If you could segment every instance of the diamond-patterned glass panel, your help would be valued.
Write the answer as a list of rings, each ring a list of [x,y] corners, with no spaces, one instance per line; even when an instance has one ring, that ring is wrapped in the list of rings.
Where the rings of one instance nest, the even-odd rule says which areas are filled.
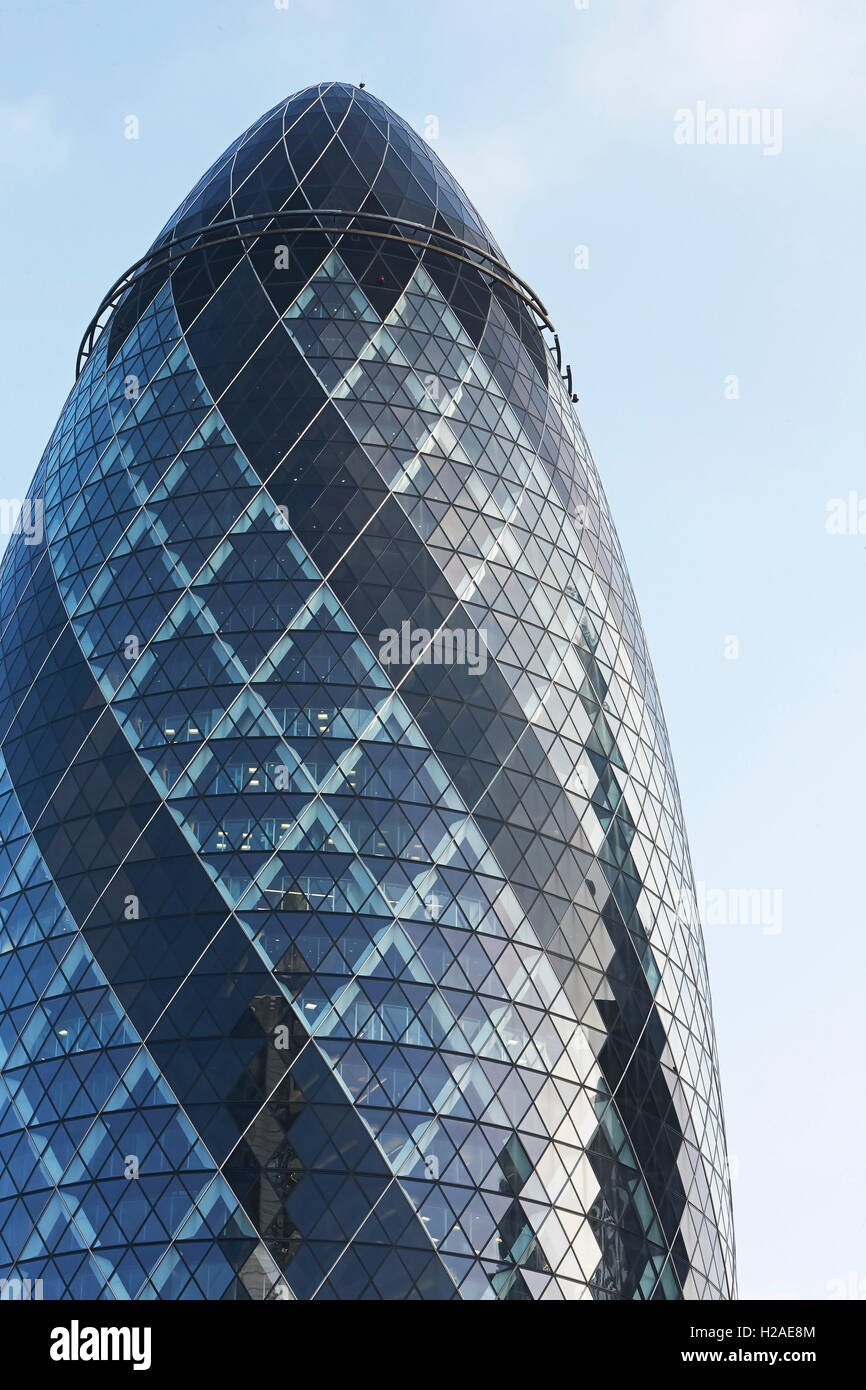
[[[733,1237],[723,1122],[705,960],[673,763],[635,600],[595,466],[552,353],[483,222],[427,144],[368,92],[337,83],[307,89],[265,115],[214,164],[168,223],[91,348],[35,476],[42,531],[12,538],[0,575],[0,1273],[42,1281],[46,1297],[145,1299],[727,1299],[734,1291]]]

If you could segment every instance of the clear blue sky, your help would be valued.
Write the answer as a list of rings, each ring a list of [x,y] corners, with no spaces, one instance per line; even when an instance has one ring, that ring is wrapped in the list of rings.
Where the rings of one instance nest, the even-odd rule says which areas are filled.
[[[865,499],[863,278],[866,15],[861,0],[592,0],[581,10],[570,0],[435,0],[287,0],[149,0],[143,7],[92,0],[0,0],[3,57],[0,87],[0,322],[3,447],[0,496],[22,497],[72,381],[78,339],[109,283],[139,255],[207,165],[252,119],[287,94],[318,79],[361,80],[423,132],[428,116],[438,118],[437,150],[488,221],[512,263],[546,301],[575,374],[581,417],[606,485],[641,608],[671,733],[697,876],[708,891],[781,890],[782,931],[756,923],[706,926],[734,1182],[741,1296],[826,1297],[842,1286],[866,1296],[864,1194],[864,971],[863,840],[866,534],[827,534],[827,502],[855,490]],[[699,107],[780,109],[783,148],[675,143],[675,113]],[[140,140],[123,139],[126,116],[139,116]],[[575,269],[575,246],[588,247],[588,268]],[[738,378],[738,399],[725,398],[729,377]]]

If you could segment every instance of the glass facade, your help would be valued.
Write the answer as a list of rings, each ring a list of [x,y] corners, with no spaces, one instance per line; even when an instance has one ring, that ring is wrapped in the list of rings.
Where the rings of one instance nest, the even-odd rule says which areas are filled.
[[[42,1281],[45,1298],[190,1299],[677,1299],[733,1296],[733,1237],[722,1112],[704,953],[673,763],[642,628],[610,514],[538,300],[509,270],[492,236],[428,145],[368,92],[335,82],[304,90],[262,117],[207,172],[90,329],[74,385],[30,489],[39,522],[12,538],[0,572],[0,1275]]]

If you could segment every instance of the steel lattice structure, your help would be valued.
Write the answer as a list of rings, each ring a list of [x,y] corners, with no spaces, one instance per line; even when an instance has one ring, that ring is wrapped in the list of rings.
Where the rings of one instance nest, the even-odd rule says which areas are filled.
[[[547,332],[550,319],[428,145],[368,91],[328,82],[302,91],[262,117],[208,170],[147,253],[110,291],[84,338],[80,370],[30,489],[40,521],[12,538],[0,572],[0,1061],[0,1272],[43,1281],[45,1297],[378,1299],[730,1298],[735,1288],[730,1193],[706,965],[673,762],[638,611],[601,485]]]

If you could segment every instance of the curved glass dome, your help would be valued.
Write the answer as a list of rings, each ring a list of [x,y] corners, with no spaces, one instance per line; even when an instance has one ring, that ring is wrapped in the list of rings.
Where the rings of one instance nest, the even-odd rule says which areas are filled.
[[[363,210],[433,226],[501,256],[493,238],[461,188],[430,147],[403,119],[364,89],[337,82],[316,84],[294,95],[262,116],[211,167],[169,220],[155,245],[226,218],[291,209],[328,209]]]
[[[110,292],[31,488],[40,524],[13,538],[0,568],[0,1273],[43,1282],[44,1297],[527,1300],[729,1298],[735,1289],[730,1193],[706,964],[674,767],[639,615],[597,471],[536,307],[451,176],[406,124],[365,91],[335,83],[309,88],[262,117],[203,177],[142,262]]]

